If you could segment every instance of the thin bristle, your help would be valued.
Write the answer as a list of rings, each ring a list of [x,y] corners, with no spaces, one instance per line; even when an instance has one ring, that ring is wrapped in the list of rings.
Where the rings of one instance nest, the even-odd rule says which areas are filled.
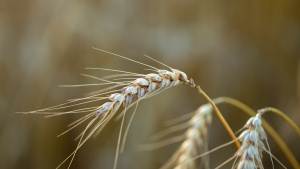
[[[146,66],[155,70],[160,70],[154,67],[138,61],[125,57],[111,52],[105,51],[105,50],[93,47],[93,49],[101,51],[112,55],[117,56],[124,59],[137,63],[141,65]]]
[[[171,70],[173,69],[173,68],[155,59],[145,54],[144,55],[144,56],[162,65],[165,66]]]
[[[97,70],[102,70],[115,72],[124,73],[127,75],[138,76],[145,76],[142,74],[140,74],[132,72],[120,70],[115,69],[101,68],[91,68],[89,67],[84,69]]]

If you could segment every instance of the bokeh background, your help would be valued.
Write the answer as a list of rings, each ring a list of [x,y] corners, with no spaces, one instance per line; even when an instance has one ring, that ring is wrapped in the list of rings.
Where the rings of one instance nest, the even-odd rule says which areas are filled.
[[[59,138],[55,137],[67,129],[67,125],[79,117],[69,115],[45,119],[40,115],[24,115],[15,113],[39,109],[62,103],[66,100],[80,97],[102,87],[60,88],[60,84],[74,84],[97,83],[97,81],[81,76],[80,73],[91,74],[100,77],[111,73],[97,70],[85,70],[84,67],[98,67],[118,69],[142,73],[146,72],[142,66],[93,49],[91,47],[96,47],[132,58],[160,68],[164,67],[144,57],[145,54],[183,71],[205,90],[210,97],[228,96],[238,99],[256,110],[268,106],[273,106],[283,111],[299,125],[300,121],[299,101],[300,91],[300,1],[267,0],[263,1],[214,1],[190,0],[156,1],[84,0],[22,0],[0,0],[0,168],[7,169],[29,168],[36,169],[53,169],[74,150],[76,143],[73,139],[83,130],[84,125]],[[194,110],[206,101],[193,89],[185,85],[171,89],[140,103],[130,130],[124,154],[120,155],[118,168],[142,169],[157,169],[175,152],[178,143],[156,150],[143,152],[137,150],[138,145],[151,142],[150,137],[165,128],[164,122]],[[79,150],[71,168],[112,168],[120,122],[112,121],[99,136],[89,141]],[[273,114],[266,114],[265,117],[280,134],[300,161],[300,139],[287,123]],[[229,136],[215,116],[210,131],[208,147],[212,148],[231,140]],[[235,132],[241,127],[249,117],[239,110],[222,104],[220,108]],[[233,155],[236,147],[230,146],[210,155],[211,168],[215,167]],[[269,141],[273,154],[281,160],[288,168],[293,168],[270,137]],[[223,168],[231,168],[230,164]],[[270,160],[266,160],[267,166]]]

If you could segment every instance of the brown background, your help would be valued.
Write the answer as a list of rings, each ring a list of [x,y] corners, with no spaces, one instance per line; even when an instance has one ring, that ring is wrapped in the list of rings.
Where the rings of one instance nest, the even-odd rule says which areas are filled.
[[[39,115],[21,115],[14,112],[35,110],[59,104],[66,100],[83,96],[87,92],[99,89],[99,87],[59,88],[59,84],[72,84],[95,83],[94,80],[80,76],[80,73],[92,74],[101,77],[109,72],[85,70],[84,67],[101,67],[118,69],[143,73],[144,67],[92,49],[93,46],[116,53],[162,68],[162,66],[149,60],[141,55],[145,53],[173,67],[185,71],[189,77],[193,77],[211,97],[226,96],[236,98],[255,109],[271,106],[278,108],[287,114],[299,125],[300,121],[299,109],[300,85],[300,1],[228,1],[224,2],[214,1],[179,0],[167,1],[137,1],[104,0],[100,1],[72,0],[0,0],[0,168],[7,169],[22,168],[53,169],[74,150],[76,144],[73,140],[84,126],[80,127],[60,138],[55,136],[64,131],[69,123],[75,120],[76,116],[63,116],[45,119]],[[124,154],[120,155],[118,168],[145,169],[159,168],[171,155],[179,144],[172,145],[158,150],[146,152],[137,152],[136,147],[143,143],[149,143],[151,136],[163,129],[165,121],[191,111],[205,103],[204,99],[188,86],[179,86],[140,103],[137,114],[132,125]],[[112,121],[98,137],[87,142],[78,153],[71,168],[112,168],[115,153],[116,141],[120,123]],[[268,114],[264,117],[271,123],[292,149],[299,161],[300,153],[299,137],[283,120],[272,114]],[[209,147],[213,148],[231,139],[215,116],[210,132]],[[219,107],[236,132],[249,117],[237,109],[226,106]],[[229,158],[236,149],[232,146],[211,155],[210,160],[212,168]],[[270,137],[269,141],[273,153],[289,168],[292,168]],[[223,168],[231,168],[230,164]],[[267,166],[270,160],[266,160]]]

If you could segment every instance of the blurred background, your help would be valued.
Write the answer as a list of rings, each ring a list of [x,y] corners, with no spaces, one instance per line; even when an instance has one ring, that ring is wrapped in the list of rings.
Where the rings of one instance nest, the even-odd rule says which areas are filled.
[[[82,84],[99,82],[79,75],[83,73],[101,77],[112,73],[98,70],[85,70],[85,67],[97,67],[117,69],[141,73],[145,73],[145,67],[93,49],[95,47],[126,56],[160,68],[164,67],[144,57],[143,53],[184,72],[203,88],[211,98],[227,96],[240,100],[255,110],[268,106],[276,107],[284,112],[299,125],[300,121],[299,103],[300,91],[300,1],[228,1],[224,2],[195,0],[156,1],[84,0],[22,0],[0,0],[0,168],[7,169],[27,168],[38,169],[53,169],[69,155],[76,147],[74,139],[84,128],[85,124],[58,138],[56,136],[67,129],[67,125],[79,117],[70,115],[49,118],[45,118],[41,115],[24,115],[14,113],[36,110],[62,103],[66,100],[80,97],[101,87],[60,88],[60,84]],[[174,144],[158,150],[142,152],[137,150],[138,145],[151,142],[151,136],[165,128],[164,122],[194,110],[207,101],[189,86],[183,85],[168,90],[140,103],[129,133],[124,153],[120,155],[118,168],[131,169],[156,169],[163,165],[180,144]],[[78,152],[71,168],[112,168],[114,159],[120,122],[111,121],[102,133],[97,137],[88,141]],[[300,162],[300,139],[288,124],[272,113],[264,116],[286,142]],[[221,110],[235,132],[244,125],[249,116],[237,109],[227,105],[220,105]],[[218,119],[214,115],[214,119],[209,136],[209,147],[213,148],[231,140]],[[210,155],[211,169],[231,157],[236,150],[233,145]],[[286,158],[269,136],[272,153],[285,164],[287,168],[292,168]],[[270,163],[265,153],[266,167]],[[231,168],[231,163],[223,168]],[[281,168],[276,161],[276,167]]]

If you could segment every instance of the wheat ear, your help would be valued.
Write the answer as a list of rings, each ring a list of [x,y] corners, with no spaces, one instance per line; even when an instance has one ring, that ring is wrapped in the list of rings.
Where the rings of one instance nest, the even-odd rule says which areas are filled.
[[[266,120],[262,119],[262,123],[263,127],[265,130],[272,138],[277,144],[278,146],[283,152],[286,157],[293,167],[294,168],[300,168],[299,164],[296,157],[293,154],[290,149],[278,134],[276,131]],[[213,99],[213,100],[215,104],[226,103],[238,108],[242,110],[246,113],[251,116],[256,116],[257,112],[249,107],[245,104],[235,99],[228,97],[219,97],[215,99]],[[299,136],[300,134],[300,130],[297,124],[292,121],[291,119],[278,109],[270,107],[268,107],[258,110],[258,112],[268,112],[268,111],[272,112],[281,117],[296,131]]]
[[[233,162],[232,168],[243,169],[264,169],[263,162],[262,164],[262,159],[263,155],[262,154],[265,150],[270,156],[273,168],[274,168],[273,159],[275,159],[282,167],[286,169],[286,167],[273,155],[272,154],[267,140],[267,136],[264,129],[262,125],[262,120],[261,116],[265,113],[263,112],[258,112],[255,116],[250,118],[246,123],[243,128],[246,129],[239,135],[238,139],[241,143],[241,146],[235,154],[235,155],[230,158],[216,168],[216,169],[220,168],[227,163],[232,160],[235,159],[234,164]],[[239,159],[237,163],[235,162]]]
[[[54,116],[75,113],[88,113],[87,115],[77,120],[68,126],[71,128],[61,134],[62,135],[86,121],[92,118],[84,130],[76,139],[80,140],[74,152],[69,155],[57,168],[64,164],[67,160],[71,158],[68,168],[69,168],[78,149],[93,135],[99,133],[117,112],[122,106],[124,108],[117,118],[123,117],[118,142],[116,156],[113,169],[117,167],[117,160],[121,142],[123,121],[126,111],[131,107],[135,105],[142,100],[153,96],[171,87],[189,83],[187,76],[184,72],[172,68],[146,55],[145,56],[169,68],[170,70],[166,70],[158,69],[152,66],[109,52],[100,49],[96,49],[119,57],[148,67],[155,72],[147,74],[140,74],[118,70],[104,69],[104,70],[120,72],[122,77],[132,79],[133,76],[135,78],[130,81],[112,81],[89,75],[83,75],[101,81],[104,83],[79,85],[65,85],[65,87],[74,87],[96,85],[114,85],[101,92],[103,93],[97,93],[91,96],[78,99],[74,99],[66,103],[51,107],[35,111],[27,112],[26,114],[34,113],[39,114],[45,114],[49,116]],[[59,110],[65,108],[103,100],[110,100],[97,107],[86,108],[65,112],[50,112],[48,111]],[[129,124],[123,137],[125,138],[128,131]],[[113,88],[117,88],[119,87],[123,87],[118,90],[112,90]],[[110,96],[104,96],[108,94]],[[123,149],[122,145],[121,149]]]
[[[140,100],[148,98],[157,94],[164,89],[171,87],[176,86],[182,83],[188,83],[187,77],[184,73],[178,70],[173,69],[173,72],[165,70],[158,70],[158,74],[151,73],[144,76],[136,79],[129,84],[129,85],[122,88],[119,93],[114,93],[109,96],[110,101],[103,104],[98,108],[95,112],[96,117],[102,117],[101,123],[97,123],[92,130],[84,140],[79,142],[78,146],[75,151],[76,152],[82,145],[99,127],[100,131],[110,120],[122,105],[125,111],[140,101]],[[116,155],[116,159],[114,164],[114,168],[116,168],[118,155],[120,143],[121,134],[122,130],[120,130]],[[126,114],[124,110],[121,114],[121,116]]]
[[[198,164],[195,160],[191,160],[194,158],[198,155],[204,152],[206,148],[206,141],[207,137],[208,129],[212,121],[212,113],[213,109],[211,105],[209,104],[205,104],[200,107],[195,111],[194,115],[188,122],[189,126],[187,130],[184,135],[185,137],[184,141],[182,143],[178,149],[168,161],[161,169],[166,169],[174,167],[176,169],[196,169]],[[206,161],[206,166],[208,166],[208,161]]]
[[[259,112],[255,117],[252,117],[249,119],[244,127],[246,130],[242,132],[238,138],[242,144],[240,149],[238,150],[237,155],[240,159],[237,165],[237,169],[248,169],[263,168],[262,159],[262,152],[266,149],[263,141],[267,140],[267,136],[262,126],[261,115]]]

